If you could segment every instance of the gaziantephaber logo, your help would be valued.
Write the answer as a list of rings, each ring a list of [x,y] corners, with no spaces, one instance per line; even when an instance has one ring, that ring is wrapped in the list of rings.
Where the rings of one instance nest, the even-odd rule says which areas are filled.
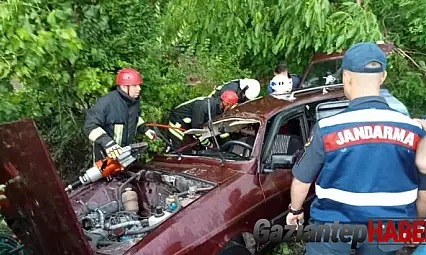
[[[376,240],[379,243],[388,244],[386,243],[399,242],[403,243],[406,242],[424,242],[426,241],[424,233],[425,233],[425,219],[370,219],[368,223],[368,242],[372,242]]]
[[[370,219],[367,224],[342,224],[335,220],[333,223],[301,225],[287,225],[283,226],[278,224],[272,224],[268,219],[261,219],[256,222],[253,233],[254,237],[259,243],[272,242],[278,243],[283,242],[289,242],[294,241],[294,234],[296,237],[296,242],[331,242],[342,242],[347,243],[351,242],[351,248],[356,248],[358,243],[365,243],[388,245],[403,244],[409,242],[414,242],[419,243],[426,242],[425,234],[425,219],[414,218],[394,219]]]

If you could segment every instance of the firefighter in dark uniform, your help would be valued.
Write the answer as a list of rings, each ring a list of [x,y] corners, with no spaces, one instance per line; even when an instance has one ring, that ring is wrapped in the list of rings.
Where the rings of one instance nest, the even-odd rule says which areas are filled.
[[[209,95],[209,97],[213,97],[220,98],[223,92],[227,90],[231,90],[235,92],[238,96],[239,100],[238,99],[238,103],[243,103],[249,100],[253,100],[257,98],[260,92],[260,84],[257,80],[253,79],[249,79],[245,78],[246,79],[239,79],[233,80],[217,87]]]
[[[168,130],[168,137],[171,141],[174,147],[177,148],[181,146],[184,142],[185,134],[178,128],[182,128],[186,130],[193,129],[202,129],[203,124],[207,122],[209,118],[208,113],[208,100],[210,100],[211,119],[212,119],[229,109],[238,103],[238,95],[233,90],[227,90],[218,98],[215,97],[211,98],[197,98],[182,104],[173,109],[169,118],[169,125],[171,126]],[[210,147],[211,144],[208,138],[199,142],[206,147]]]
[[[144,83],[139,72],[131,68],[126,68],[119,71],[116,78],[117,86],[115,90],[98,99],[95,105],[87,111],[84,127],[84,132],[94,144],[94,162],[103,159],[100,149],[104,149],[108,157],[115,159],[122,153],[122,147],[132,144],[137,133],[143,133],[152,140],[157,138],[156,133],[148,127],[141,117],[140,92],[140,85]]]
[[[369,219],[380,218],[414,218],[419,211],[426,212],[426,203],[417,199],[424,200],[424,196],[420,197],[418,192],[426,190],[426,175],[419,172],[415,160],[418,141],[426,135],[420,123],[391,108],[384,98],[380,96],[380,86],[386,78],[386,55],[375,43],[359,43],[350,48],[345,54],[343,60],[343,77],[344,91],[350,103],[347,109],[334,115],[319,120],[314,127],[311,137],[305,146],[305,151],[292,170],[294,177],[291,189],[291,201],[287,218],[287,224],[297,224],[297,220],[303,219],[303,204],[309,191],[311,183],[315,183],[316,196],[310,208],[310,224],[331,224],[336,220],[341,224],[368,224]],[[325,241],[321,242],[308,242],[306,246],[306,254],[351,254],[351,243]],[[395,245],[370,245],[371,243],[358,243],[355,254],[393,254],[405,245],[399,243]]]

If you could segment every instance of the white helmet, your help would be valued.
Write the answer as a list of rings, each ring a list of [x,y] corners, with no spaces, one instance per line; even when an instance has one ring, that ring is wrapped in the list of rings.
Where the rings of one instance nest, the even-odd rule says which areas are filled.
[[[245,92],[245,97],[246,95],[247,99],[252,100],[258,97],[258,96],[260,92],[260,82],[254,79],[241,79],[240,82],[240,89],[244,89],[247,85],[248,87]]]
[[[275,94],[279,94],[291,92],[292,88],[293,88],[292,79],[282,75],[277,75],[271,80],[270,85]]]

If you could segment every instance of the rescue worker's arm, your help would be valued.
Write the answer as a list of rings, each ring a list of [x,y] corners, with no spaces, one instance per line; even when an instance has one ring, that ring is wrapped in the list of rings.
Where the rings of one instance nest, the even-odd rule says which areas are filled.
[[[418,145],[416,152],[416,164],[418,168],[421,173],[426,174],[426,137],[423,137],[419,144]],[[414,119],[422,125],[423,130],[426,130],[426,120],[422,119]]]
[[[106,132],[103,128],[106,124],[105,121],[107,113],[104,106],[106,102],[99,100],[93,107],[88,110],[86,116],[84,126],[84,132],[86,136],[88,136],[89,140],[98,144],[104,147],[113,140],[110,136],[108,136]]]
[[[206,116],[208,116],[207,101],[201,100],[194,102],[192,110],[191,127],[191,128],[196,129],[200,129],[202,128],[205,121]],[[211,101],[210,101],[211,103],[213,102]]]
[[[191,128],[196,129],[202,129],[203,125],[205,122],[205,117],[208,116],[208,106],[207,102],[203,100],[198,100],[200,101],[196,101],[193,105],[192,112],[191,124]],[[210,141],[207,139],[203,139],[205,140],[200,141],[201,144],[207,147],[211,145]],[[199,139],[199,134],[195,136]],[[213,115],[212,118],[214,117]]]
[[[106,115],[108,114],[106,111],[107,102],[100,99],[93,107],[88,110],[86,116],[84,126],[84,132],[87,137],[93,142],[98,144],[105,149],[108,156],[114,159],[118,158],[119,154],[121,154],[122,150],[121,146],[116,143],[113,138],[107,135],[106,131],[104,130]]]
[[[142,133],[148,137],[149,139],[153,140],[157,138],[158,137],[155,131],[149,128],[141,116],[140,115],[138,120],[137,127],[137,131],[138,133]]]
[[[416,163],[417,167],[419,170],[419,188],[418,195],[416,203],[417,211],[417,216],[422,218],[426,218],[426,137],[423,137],[418,146],[416,152]],[[422,120],[416,119],[422,126],[425,131],[426,129],[426,121]]]
[[[425,189],[421,190],[419,186],[419,189],[416,202],[417,213],[417,217],[422,218],[426,218],[426,191]]]
[[[316,178],[323,166],[324,162],[324,145],[322,140],[322,136],[317,124],[313,129],[313,133],[309,141],[305,146],[304,152],[293,168],[292,171],[294,176],[291,188],[291,208],[294,210],[300,210],[307,195],[312,182],[314,182]]]
[[[418,168],[421,173],[426,174],[426,137],[422,139],[419,144],[416,153],[416,164]]]

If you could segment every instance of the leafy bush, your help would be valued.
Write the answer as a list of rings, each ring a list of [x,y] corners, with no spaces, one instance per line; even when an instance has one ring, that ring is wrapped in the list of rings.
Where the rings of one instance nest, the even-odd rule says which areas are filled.
[[[240,69],[239,60],[230,50],[225,50],[220,54],[211,54],[204,45],[196,53],[191,46],[181,47],[161,43],[162,31],[159,18],[161,5],[138,0],[110,1],[93,4],[81,1],[77,2],[53,3],[41,0],[23,1],[14,0],[2,5],[0,12],[1,17],[0,30],[3,36],[0,40],[1,53],[0,62],[1,87],[0,94],[3,98],[0,109],[0,122],[26,118],[34,118],[43,137],[47,142],[54,160],[64,180],[91,166],[92,146],[82,131],[86,110],[95,102],[98,97],[109,92],[115,83],[115,72],[124,67],[132,67],[137,69],[143,74],[142,99],[143,116],[148,122],[152,121],[152,113],[159,123],[166,123],[169,110],[180,103],[198,96],[205,96],[218,84],[234,78],[249,75],[249,72]],[[164,147],[160,141],[152,143],[149,149],[150,153],[161,151]],[[150,159],[150,155],[145,155],[146,160]]]
[[[42,135],[46,140],[63,179],[67,179],[91,165],[91,144],[82,132],[86,110],[102,95],[108,93],[115,84],[115,73],[123,67],[134,67],[143,74],[144,84],[141,92],[143,116],[146,122],[167,123],[170,110],[175,106],[195,97],[208,95],[215,86],[232,79],[247,77],[257,78],[265,84],[272,75],[272,69],[279,61],[287,60],[292,73],[301,74],[314,53],[320,51],[338,51],[360,41],[392,40],[404,49],[390,59],[388,84],[392,93],[403,101],[414,115],[425,114],[425,39],[423,14],[426,9],[426,0],[414,2],[410,0],[372,1],[365,0],[362,7],[351,1],[334,1],[320,0],[298,1],[285,0],[263,1],[219,0],[215,1],[185,0],[170,1],[114,0],[107,1],[31,0],[8,0],[0,4],[0,95],[3,99],[0,103],[0,121],[11,121],[24,118],[35,118]],[[162,151],[164,144],[156,140],[149,148],[144,160],[150,160],[152,153]]]

